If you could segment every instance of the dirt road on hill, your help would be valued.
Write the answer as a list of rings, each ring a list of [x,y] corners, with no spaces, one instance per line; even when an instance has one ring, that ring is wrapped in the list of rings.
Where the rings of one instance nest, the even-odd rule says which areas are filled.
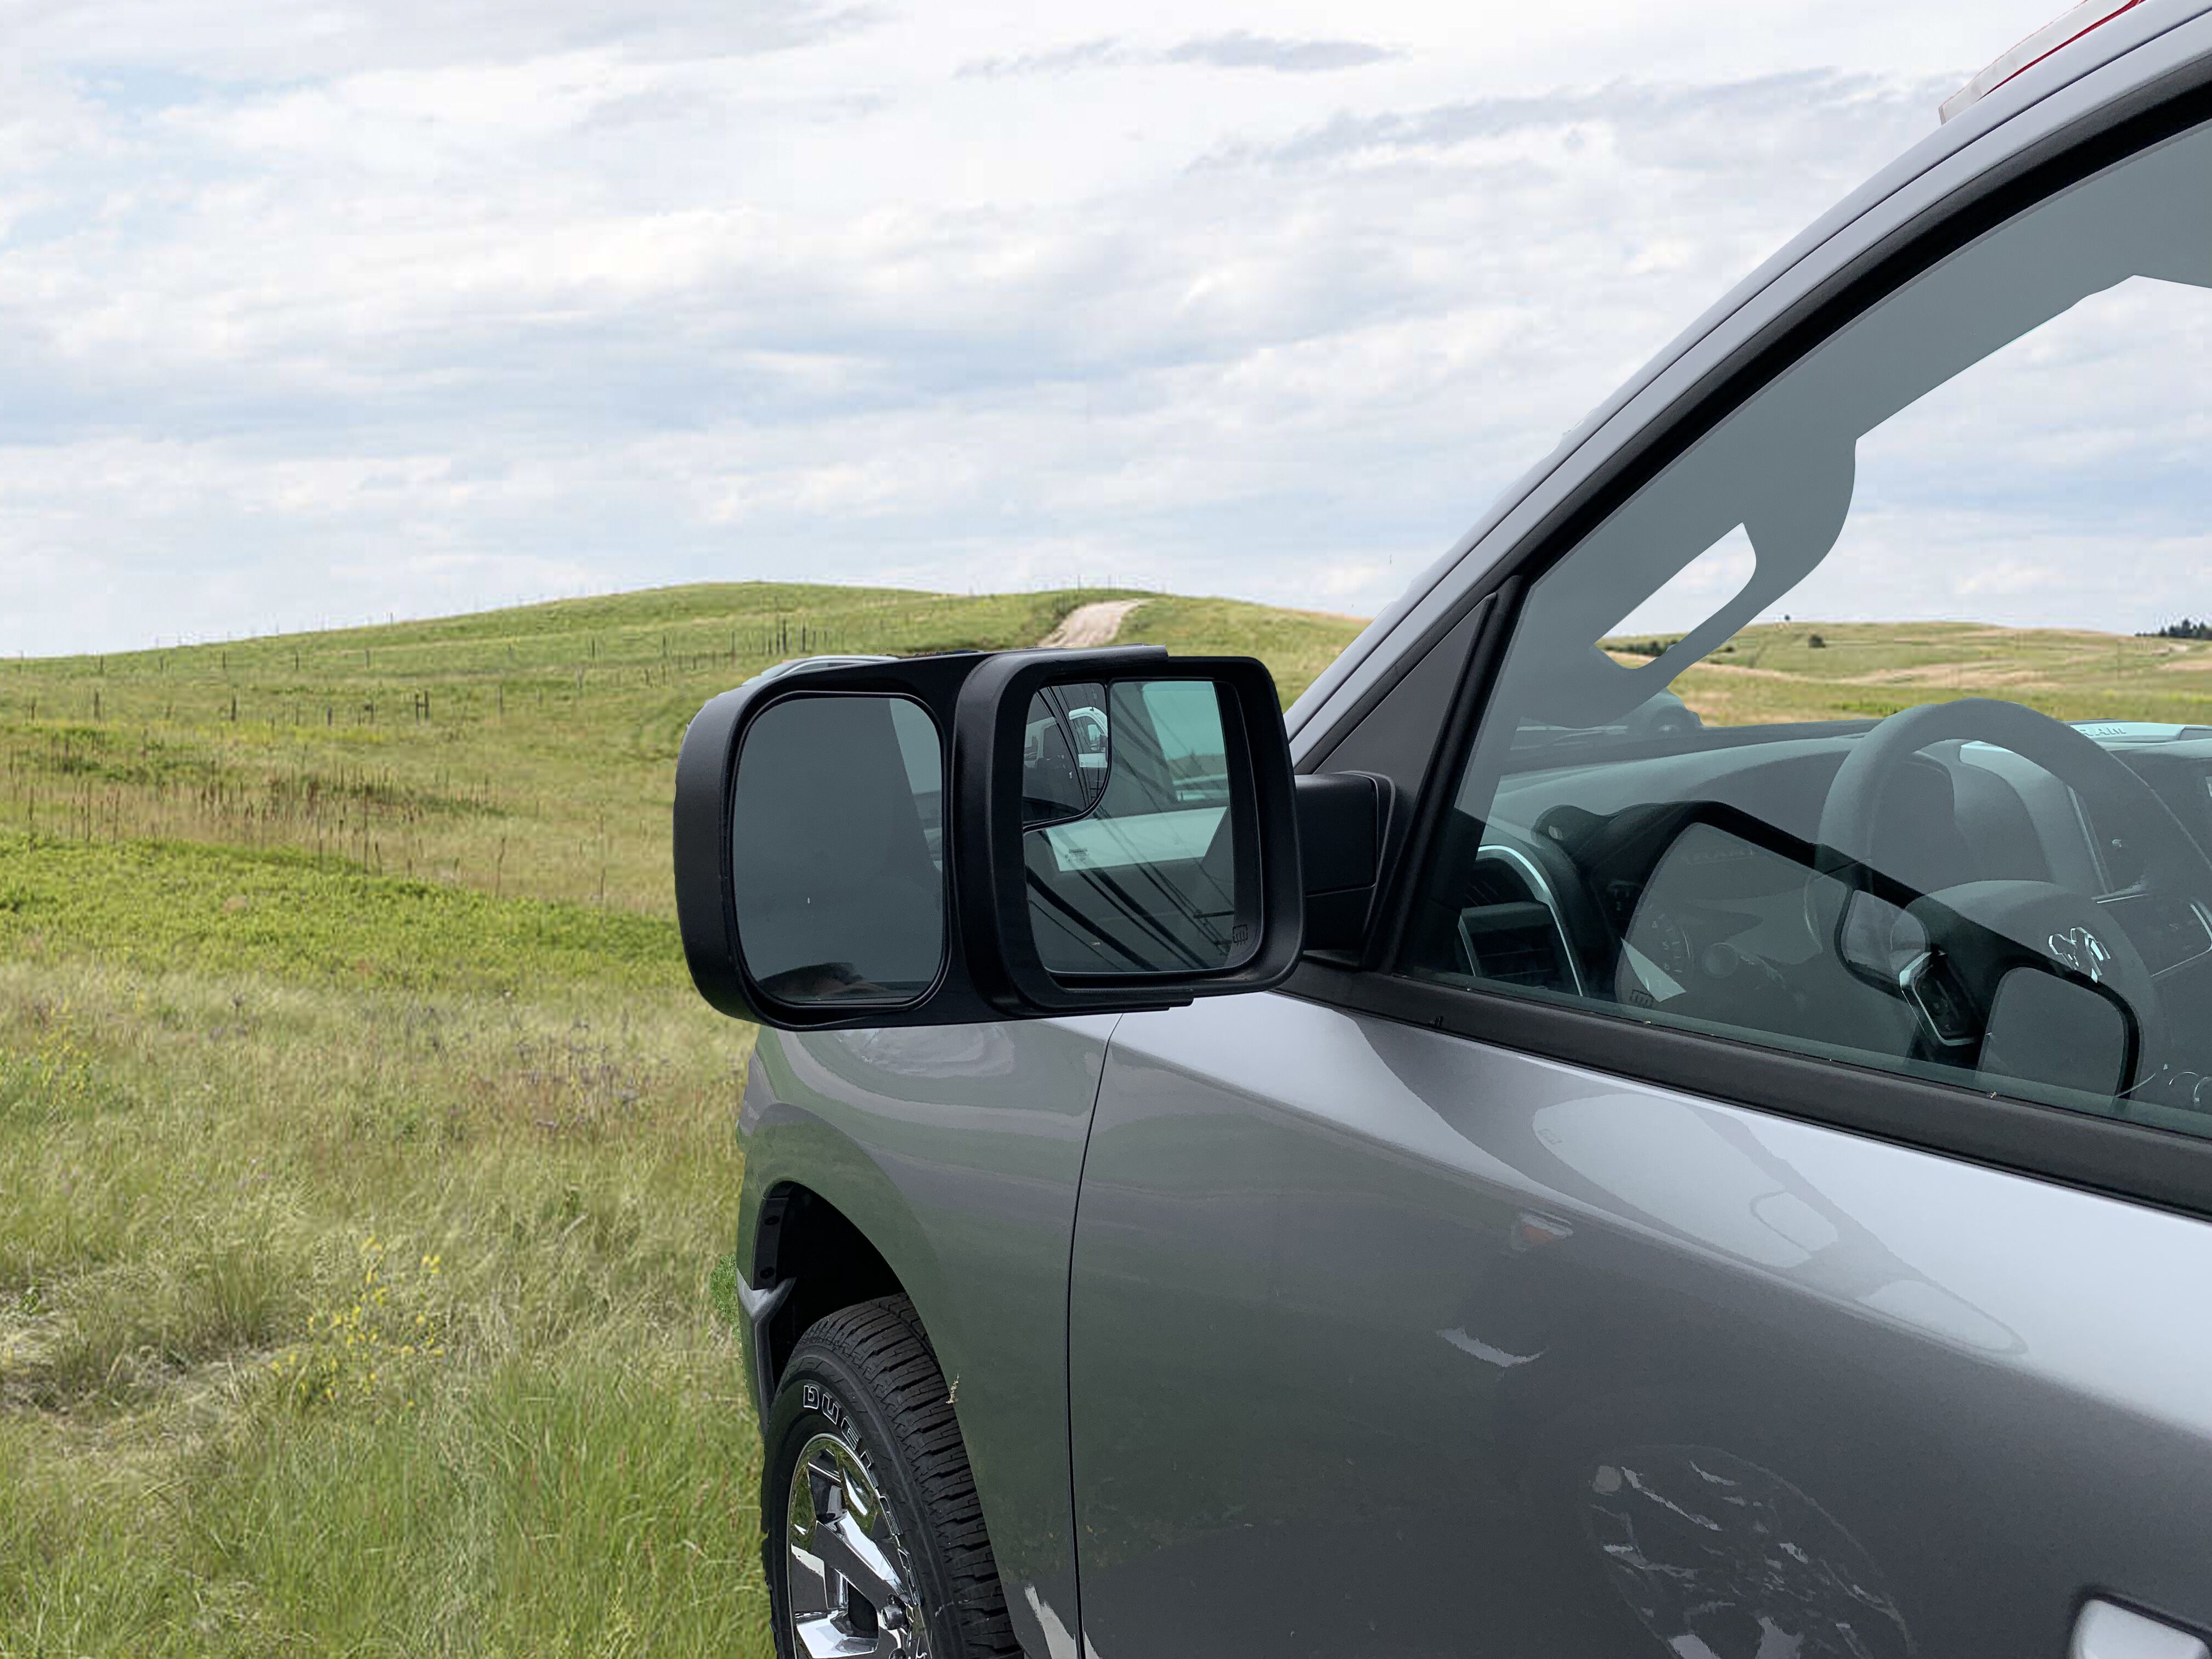
[[[1141,599],[1095,602],[1079,606],[1067,614],[1051,632],[1038,642],[1042,648],[1089,648],[1109,645],[1115,640],[1128,615],[1145,602]]]

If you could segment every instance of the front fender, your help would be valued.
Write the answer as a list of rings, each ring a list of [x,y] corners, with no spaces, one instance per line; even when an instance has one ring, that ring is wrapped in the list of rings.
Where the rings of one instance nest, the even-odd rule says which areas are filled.
[[[1074,1655],[1076,1595],[1066,1381],[1067,1288],[1078,1183],[1113,1017],[1057,1021],[805,1034],[762,1032],[740,1117],[746,1163],[741,1212],[740,1269],[753,1288],[766,1199],[783,1182],[800,1185],[835,1207],[882,1257],[920,1314],[948,1382],[1018,1636],[1033,1655]]]

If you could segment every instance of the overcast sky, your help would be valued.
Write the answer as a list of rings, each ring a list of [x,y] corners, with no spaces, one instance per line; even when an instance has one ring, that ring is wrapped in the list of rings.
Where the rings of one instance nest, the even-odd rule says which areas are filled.
[[[1613,386],[1803,223],[1936,124],[1938,100],[2055,9],[2058,0],[1443,3],[1430,0],[1131,0],[1097,8],[898,0],[0,0],[0,651],[111,648],[710,578],[883,580],[965,591],[1112,580],[1364,613],[1381,606]]]

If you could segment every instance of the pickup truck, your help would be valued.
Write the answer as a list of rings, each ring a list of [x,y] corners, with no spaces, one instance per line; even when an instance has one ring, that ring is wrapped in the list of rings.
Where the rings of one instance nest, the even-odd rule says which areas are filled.
[[[2085,635],[2073,708],[1992,659],[1960,683],[1871,624],[2045,593],[2046,620],[2203,602],[2212,403],[2212,13],[2201,0],[2092,0],[1977,78],[1927,137],[1779,252],[1567,434],[1286,712],[1260,664],[1132,647],[799,662],[713,700],[689,726],[677,773],[672,849],[684,950],[702,995],[762,1030],[741,1105],[744,1358],[765,1438],[760,1509],[775,1637],[783,1656],[1493,1656],[1504,1659],[2208,1659],[2212,1576],[2212,656],[2191,641]],[[1738,590],[1692,605],[1648,659],[1600,647],[1695,559],[1732,537],[1757,556]],[[1794,708],[1784,680],[1722,648],[1784,607],[1821,620],[1821,675],[1858,704]]]

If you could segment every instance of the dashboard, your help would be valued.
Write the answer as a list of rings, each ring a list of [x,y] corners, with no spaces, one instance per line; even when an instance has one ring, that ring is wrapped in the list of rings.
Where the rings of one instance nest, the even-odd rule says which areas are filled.
[[[1413,933],[1416,972],[1615,1006],[1624,1012],[1917,1069],[1972,1066],[1973,1048],[1900,988],[1930,952],[1925,929],[1892,905],[1875,926],[1859,915],[1817,847],[1823,809],[1838,771],[1869,723],[1720,729],[1562,754],[1522,753],[1498,787],[1486,821],[1461,811],[1445,833],[1443,860],[1457,861],[1442,903]],[[2200,1133],[2212,1108],[2212,891],[2177,893],[2146,883],[2138,823],[2097,821],[2076,792],[2031,761],[1986,743],[1933,744],[1893,772],[1881,797],[1870,865],[1910,893],[1936,896],[1995,890],[2007,883],[2075,905],[2087,922],[2022,941],[2097,984],[2121,982],[2110,960],[2117,936],[2148,976],[2145,1030],[2157,1032],[2111,1109],[2126,1116],[2186,1113]],[[2212,860],[2212,728],[2106,722],[2077,727],[2144,782],[2203,854]]]

